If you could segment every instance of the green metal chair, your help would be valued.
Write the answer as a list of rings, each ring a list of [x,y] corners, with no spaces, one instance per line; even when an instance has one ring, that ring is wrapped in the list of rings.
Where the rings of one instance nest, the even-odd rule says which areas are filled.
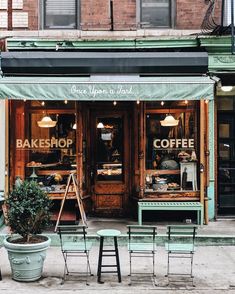
[[[192,225],[171,225],[167,227],[168,242],[165,244],[165,248],[168,254],[167,274],[168,280],[170,276],[188,276],[191,278],[192,284],[194,287],[193,280],[193,257],[195,250],[195,238],[197,231],[198,226]],[[186,258],[190,259],[190,273],[170,272],[170,260],[176,258]],[[174,282],[178,282],[180,280],[174,280]]]
[[[87,234],[86,230],[86,226],[80,225],[69,225],[65,226],[58,226],[57,231],[59,235],[60,239],[61,251],[63,255],[65,265],[64,266],[64,272],[61,285],[65,282],[66,275],[73,275],[86,274],[86,283],[88,286],[88,276],[92,276],[89,259],[89,254],[92,247],[92,242],[87,242],[86,236]],[[76,257],[86,257],[86,272],[76,271],[70,271],[68,264],[68,258],[73,258]]]
[[[153,226],[141,225],[129,225],[127,226],[128,232],[127,231],[128,237],[128,247],[130,266],[130,281],[129,285],[131,285],[132,281],[132,259],[135,258],[152,258],[152,270],[151,274],[155,285],[157,285],[155,279],[156,275],[155,274],[155,259],[156,245],[155,241],[157,233],[157,227]],[[139,274],[146,275],[147,273],[136,272],[133,274]]]

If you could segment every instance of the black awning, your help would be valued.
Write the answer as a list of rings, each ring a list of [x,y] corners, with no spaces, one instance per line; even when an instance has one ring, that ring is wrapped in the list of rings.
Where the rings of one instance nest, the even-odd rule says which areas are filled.
[[[5,75],[24,74],[81,74],[104,73],[136,73],[140,74],[149,73],[147,74],[156,73],[162,74],[169,73],[197,73],[199,74],[206,73],[208,68],[208,56],[206,52],[56,52],[39,52],[12,52],[2,52],[1,57],[1,64],[2,70]]]

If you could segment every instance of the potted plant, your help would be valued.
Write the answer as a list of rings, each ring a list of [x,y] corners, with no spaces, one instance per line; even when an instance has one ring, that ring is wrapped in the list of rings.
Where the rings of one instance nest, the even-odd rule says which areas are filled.
[[[51,201],[45,192],[41,190],[38,184],[34,181],[24,181],[16,186],[5,201],[7,209],[7,223],[13,233],[4,240],[4,245],[8,252],[8,255],[12,271],[12,279],[19,281],[33,281],[38,280],[41,276],[43,267],[43,263],[46,256],[46,250],[49,246],[51,241],[49,237],[41,235],[40,234],[45,227],[49,224],[50,218]]]

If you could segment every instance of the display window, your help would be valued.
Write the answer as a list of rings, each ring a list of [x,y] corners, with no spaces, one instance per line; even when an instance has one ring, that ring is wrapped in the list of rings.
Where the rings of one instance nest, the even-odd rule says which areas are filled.
[[[198,111],[199,107],[198,102],[194,101],[171,101],[163,103],[151,103],[145,113],[146,137],[145,185],[146,191],[162,191],[160,192],[171,191],[198,190],[199,181],[198,177],[199,137]]]
[[[28,180],[36,180],[44,191],[51,193],[64,193],[66,186],[68,176],[71,171],[76,171],[77,167],[76,154],[76,116],[74,104],[64,106],[64,102],[60,103],[60,107],[57,107],[58,102],[50,103],[50,106],[55,106],[50,108],[35,102],[27,102],[24,106],[26,111],[23,118],[25,126],[24,127],[25,131],[23,136],[16,135],[15,142],[16,153],[22,155],[20,159],[24,162],[24,178]]]

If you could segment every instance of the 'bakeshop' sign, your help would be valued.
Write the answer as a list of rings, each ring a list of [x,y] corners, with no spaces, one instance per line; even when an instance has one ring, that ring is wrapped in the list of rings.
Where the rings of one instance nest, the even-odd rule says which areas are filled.
[[[24,140],[20,139],[16,139],[16,148],[19,149],[33,149],[52,148],[71,148],[69,147],[73,144],[73,140],[71,139],[63,139],[65,138],[57,139],[53,138],[51,139],[32,139],[30,140],[26,139]]]
[[[153,146],[155,149],[159,149],[176,148],[190,148],[194,149],[194,139],[155,139],[153,142]]]

